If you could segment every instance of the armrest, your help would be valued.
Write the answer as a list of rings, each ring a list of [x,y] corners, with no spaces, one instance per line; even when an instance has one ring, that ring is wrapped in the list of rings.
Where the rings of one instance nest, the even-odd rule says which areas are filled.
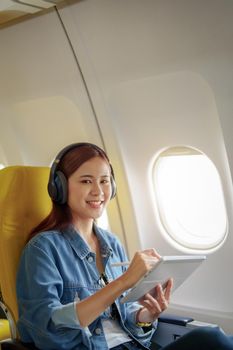
[[[193,319],[194,318],[180,316],[164,313],[159,317],[158,321],[158,326],[152,338],[152,341],[151,350],[157,350],[166,346],[171,343],[178,338],[191,331],[191,329],[188,325],[192,323]]]
[[[159,322],[168,323],[177,325],[186,326],[188,323],[193,321],[193,318],[180,316],[169,314],[166,314],[162,315],[158,318]]]

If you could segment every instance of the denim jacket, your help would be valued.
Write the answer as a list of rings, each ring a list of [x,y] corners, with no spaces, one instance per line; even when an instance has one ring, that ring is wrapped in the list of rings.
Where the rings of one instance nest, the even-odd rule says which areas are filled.
[[[18,328],[22,342],[33,342],[39,349],[48,350],[84,350],[88,349],[103,350],[108,349],[102,326],[102,320],[109,317],[109,309],[105,310],[101,315],[86,328],[81,326],[75,310],[75,303],[90,296],[102,288],[99,273],[96,266],[96,257],[87,244],[71,225],[69,228],[62,231],[49,231],[38,234],[26,245],[22,254],[17,275],[17,293],[19,312]],[[99,241],[105,272],[110,281],[120,276],[124,271],[124,267],[111,267],[112,263],[127,260],[125,252],[119,240],[109,232],[94,225],[95,232]],[[145,346],[149,346],[154,329],[144,333],[143,329],[136,325],[136,314],[141,305],[137,303],[129,303],[121,304],[119,297],[116,302],[120,316],[120,324],[130,337],[138,341]]]

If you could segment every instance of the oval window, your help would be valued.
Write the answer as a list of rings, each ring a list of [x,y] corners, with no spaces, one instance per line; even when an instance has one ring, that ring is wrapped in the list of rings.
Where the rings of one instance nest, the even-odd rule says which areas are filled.
[[[160,219],[165,233],[175,245],[185,251],[190,250],[196,250],[200,251],[216,249],[225,239],[227,232],[227,217],[223,192],[219,174],[213,162],[203,153],[195,149],[187,147],[180,147],[176,148],[170,148],[160,153],[155,162],[153,169],[153,181],[155,197]]]

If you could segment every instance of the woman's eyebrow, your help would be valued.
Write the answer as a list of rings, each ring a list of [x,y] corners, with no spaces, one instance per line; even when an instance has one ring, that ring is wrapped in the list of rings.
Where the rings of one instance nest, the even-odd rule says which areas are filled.
[[[95,176],[86,174],[87,175],[80,175],[80,178],[88,177],[91,178],[95,178]],[[105,175],[101,175],[98,177],[104,178],[102,177],[107,178],[111,176],[112,175],[108,174],[103,174]]]
[[[92,177],[93,179],[94,176],[86,174],[87,175],[80,175],[80,178],[85,177]]]

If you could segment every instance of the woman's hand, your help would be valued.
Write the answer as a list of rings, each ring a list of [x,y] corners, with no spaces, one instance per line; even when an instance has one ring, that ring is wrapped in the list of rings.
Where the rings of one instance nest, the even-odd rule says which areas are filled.
[[[141,251],[136,252],[127,270],[122,276],[122,277],[126,286],[125,290],[126,289],[131,288],[145,273],[149,271],[152,267],[161,257],[156,251],[156,250],[152,248],[153,249],[148,249]]]
[[[172,289],[173,284],[173,280],[169,279],[168,281],[165,289],[163,289],[161,285],[157,285],[155,288],[155,297],[148,293],[143,296],[139,301],[142,306],[143,304],[143,307],[138,311],[137,316],[137,322],[147,323],[151,323],[157,319],[162,312],[166,310],[169,304],[171,291]]]

